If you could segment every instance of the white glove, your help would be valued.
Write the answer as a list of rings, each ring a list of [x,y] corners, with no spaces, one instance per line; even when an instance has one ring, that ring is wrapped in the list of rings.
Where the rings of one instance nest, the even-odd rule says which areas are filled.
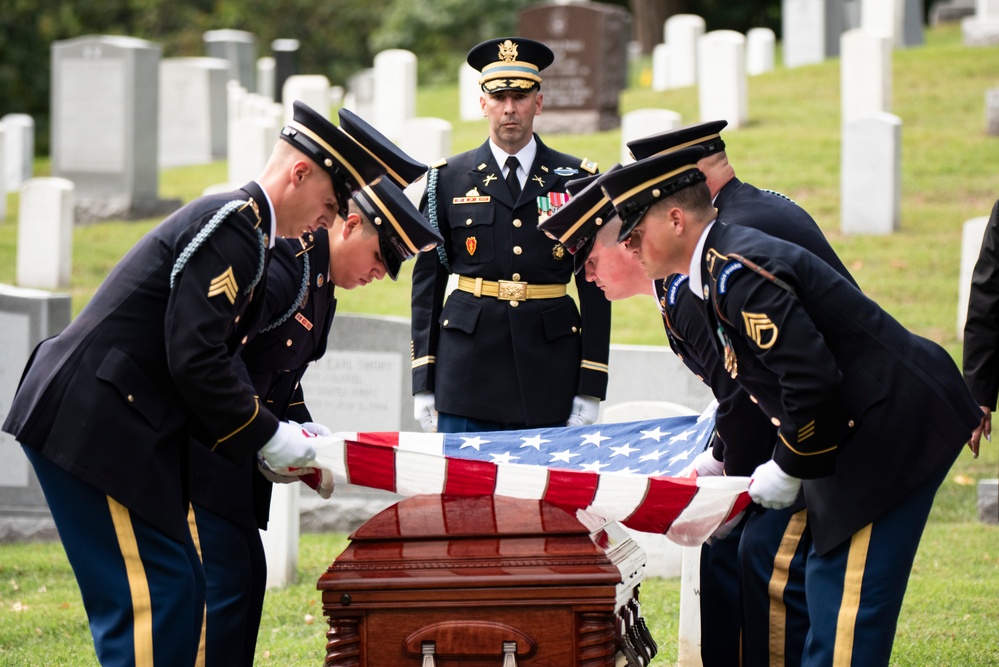
[[[753,501],[768,509],[782,509],[791,506],[796,498],[801,485],[801,480],[789,475],[782,470],[773,459],[757,467],[752,476],[748,491]]]
[[[313,422],[305,422],[300,425],[304,430],[311,434],[318,436],[330,436],[334,433],[327,427],[325,425]]]
[[[279,422],[278,429],[269,441],[259,450],[259,454],[272,470],[287,468],[306,468],[316,458],[316,447],[312,441],[316,436],[306,431],[299,425],[288,422]]]
[[[692,463],[693,470],[700,476],[721,476],[724,472],[724,462],[716,459],[711,448],[710,448],[696,456]]]
[[[414,418],[419,421],[424,432],[437,432],[437,420],[438,414],[436,409],[435,394],[429,391],[423,391],[414,394]]]
[[[259,471],[263,477],[272,483],[279,484],[288,484],[300,481],[301,476],[312,470],[311,468],[296,468],[291,470],[285,469],[286,474],[282,474],[271,469],[263,458],[258,458],[257,465]]]
[[[300,481],[316,491],[324,500],[331,497],[334,486],[333,472],[325,468],[312,467],[300,468],[284,468],[279,471],[272,470],[264,459],[260,458],[258,462],[258,469],[265,479],[276,484],[288,484]]]
[[[567,421],[567,426],[579,426],[593,424],[597,419],[599,415],[599,408],[600,400],[590,396],[578,395],[574,397],[571,411]]]

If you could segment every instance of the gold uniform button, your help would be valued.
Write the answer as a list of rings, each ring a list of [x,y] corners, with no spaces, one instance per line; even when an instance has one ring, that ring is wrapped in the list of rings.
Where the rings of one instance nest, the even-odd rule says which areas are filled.
[[[285,344],[286,344],[287,347],[291,347],[293,343],[292,339],[288,339]]]
[[[473,220],[470,218],[468,218],[465,223],[468,227],[469,226],[473,223]]]
[[[777,418],[775,417],[771,419],[771,421],[775,426],[780,427],[780,420]]]
[[[130,403],[134,403],[135,401],[134,395],[130,394],[127,397],[127,401]]]
[[[513,253],[516,255],[521,255],[523,251],[521,247],[519,246],[514,246],[513,249]]]
[[[754,404],[758,404],[758,401],[755,396],[751,395],[750,394],[750,399]]]
[[[518,282],[520,281],[521,277],[519,273],[514,273],[512,276],[512,280]]]
[[[578,332],[578,327],[574,326],[571,329],[573,334]]]
[[[522,225],[522,221],[519,219],[514,219],[512,223],[515,228],[520,228]]]
[[[848,427],[850,428],[854,428],[855,426],[855,421],[852,419],[851,418],[848,422]]]
[[[510,305],[515,308],[519,306],[519,301],[515,300],[511,300],[513,301],[510,301]]]
[[[443,326],[448,326],[449,322],[450,321],[446,319],[443,323]]]
[[[244,336],[241,341],[241,344],[245,345],[247,343],[248,337],[246,336]]]
[[[234,323],[238,323],[240,321],[240,317],[241,316],[237,315],[234,320]]]

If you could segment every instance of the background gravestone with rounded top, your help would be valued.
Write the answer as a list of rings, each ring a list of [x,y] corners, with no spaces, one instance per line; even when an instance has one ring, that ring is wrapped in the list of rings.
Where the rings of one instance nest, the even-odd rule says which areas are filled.
[[[566,4],[538,5],[522,10],[519,16],[519,35],[545,43],[555,54],[554,63],[542,72],[543,113],[535,119],[535,129],[541,134],[562,132],[585,133],[615,128],[620,125],[619,96],[627,82],[627,47],[631,31],[631,16],[624,8],[591,2],[573,2]]]

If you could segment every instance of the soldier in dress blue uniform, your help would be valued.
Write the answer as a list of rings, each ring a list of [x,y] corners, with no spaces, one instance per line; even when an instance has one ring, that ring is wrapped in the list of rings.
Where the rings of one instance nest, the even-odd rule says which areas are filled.
[[[566,202],[566,181],[597,172],[595,163],[551,150],[533,131],[533,119],[542,112],[541,71],[553,61],[552,50],[533,40],[511,37],[486,41],[471,49],[466,60],[481,73],[481,105],[490,127],[488,140],[479,147],[432,166],[422,210],[446,240],[437,252],[418,257],[413,271],[412,326],[414,413],[425,430],[472,431],[593,423],[606,390],[611,306],[596,287],[577,277],[579,308],[565,290],[573,275],[571,258],[563,246],[536,230],[539,220]],[[444,301],[449,275],[457,274],[457,289]]]
[[[608,175],[600,183],[623,221],[618,239],[636,254],[651,280],[682,272],[690,277],[682,287],[702,301],[716,351],[726,370],[756,401],[778,430],[772,459],[755,469],[749,491],[754,501],[766,508],[788,508],[804,490],[812,541],[805,567],[805,588],[810,624],[801,665],[887,665],[909,572],[936,490],[982,416],[949,355],[938,345],[909,332],[845,278],[810,251],[746,226],[723,224],[696,164],[704,149],[695,147],[639,161]]]
[[[743,522],[725,538],[716,540],[702,549],[702,636],[717,640],[702,642],[702,656],[705,666],[735,664],[741,636],[743,666],[781,664],[791,666],[799,664],[808,624],[804,585],[805,562],[810,540],[803,497],[785,509],[750,512]],[[714,439],[712,450],[697,461],[698,474],[748,475],[770,458],[776,439],[775,429],[734,379],[726,372],[713,348],[713,334],[700,312],[702,303],[683,287],[687,277],[677,274],[656,282],[657,294],[671,346],[697,375],[706,378],[720,404],[717,414],[720,435]],[[634,158],[643,159],[698,145],[704,151],[696,166],[704,173],[721,224],[747,225],[811,251],[854,285],[854,280],[811,216],[787,197],[740,181],[729,161],[721,133],[728,122],[719,119],[638,139],[627,144]],[[731,616],[731,600],[742,597],[742,618]],[[615,241],[608,234],[604,240],[609,244]]]
[[[388,276],[395,281],[402,262],[442,241],[400,189],[426,172],[427,166],[410,158],[351,111],[340,110],[340,127],[349,136],[366,140],[364,147],[387,174],[355,192],[347,211],[337,218],[330,230],[321,229],[297,239],[279,239],[268,266],[263,328],[240,352],[239,359],[262,404],[279,419],[295,422],[315,435],[330,435],[329,429],[312,421],[300,383],[309,363],[324,356],[336,306],[335,288],[350,290]],[[192,525],[207,575],[205,662],[209,667],[252,665],[266,585],[266,564],[259,529],[267,529],[272,483],[306,482],[326,499],[332,493],[332,474],[308,467],[288,476],[257,468],[255,460],[238,466],[212,455],[200,442],[192,442]]]
[[[285,127],[260,178],[231,193],[203,197],[181,208],[143,237],[117,265],[76,319],[59,335],[42,342],[32,354],[2,429],[20,442],[38,476],[80,587],[99,661],[104,665],[195,664],[205,598],[205,577],[188,525],[188,443],[195,436],[217,455],[239,464],[259,456],[276,468],[306,466],[314,456],[316,440],[262,408],[252,387],[242,381],[233,361],[238,349],[259,327],[268,259],[276,236],[294,237],[331,226],[352,191],[384,171],[358,144],[306,106],[296,102],[294,119]]]

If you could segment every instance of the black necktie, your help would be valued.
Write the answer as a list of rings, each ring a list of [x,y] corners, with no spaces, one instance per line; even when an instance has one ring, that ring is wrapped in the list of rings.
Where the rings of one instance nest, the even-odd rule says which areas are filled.
[[[506,178],[506,182],[515,202],[518,199],[521,192],[521,187],[519,179],[516,172],[519,166],[519,162],[517,158],[513,156],[509,156],[506,161],[506,165],[509,170]]]

